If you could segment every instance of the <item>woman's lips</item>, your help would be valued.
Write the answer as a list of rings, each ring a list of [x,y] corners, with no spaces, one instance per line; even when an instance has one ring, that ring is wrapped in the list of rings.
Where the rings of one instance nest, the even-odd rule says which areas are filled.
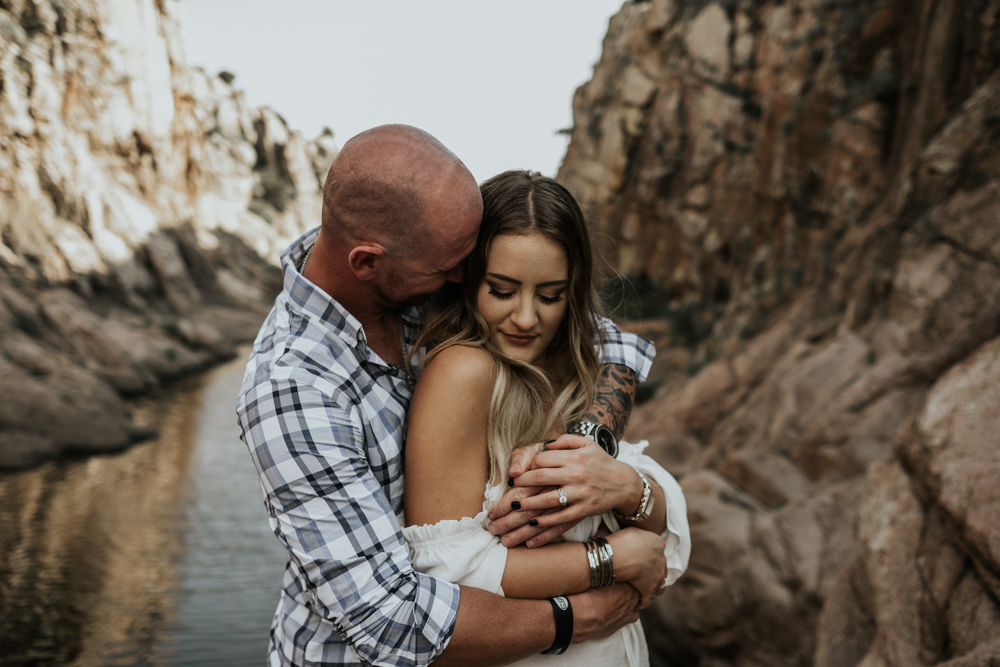
[[[514,335],[503,332],[500,332],[507,340],[513,344],[522,346],[530,344],[537,336],[533,335]]]

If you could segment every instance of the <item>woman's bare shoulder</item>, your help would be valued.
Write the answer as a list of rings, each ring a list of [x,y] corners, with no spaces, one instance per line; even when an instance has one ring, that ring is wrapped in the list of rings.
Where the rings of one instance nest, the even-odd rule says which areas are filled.
[[[436,354],[423,371],[420,381],[434,384],[445,383],[459,392],[466,392],[489,388],[491,391],[497,376],[497,366],[491,354],[481,347],[468,345],[453,345]]]
[[[416,386],[408,414],[404,503],[408,524],[432,524],[444,519],[457,519],[478,514],[482,506],[485,474],[488,465],[487,442],[488,416],[496,371],[490,354],[481,348],[454,345],[437,354],[426,366]]]

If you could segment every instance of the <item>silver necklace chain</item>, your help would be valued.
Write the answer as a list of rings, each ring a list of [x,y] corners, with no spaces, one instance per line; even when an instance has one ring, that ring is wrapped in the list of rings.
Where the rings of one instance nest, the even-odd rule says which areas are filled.
[[[407,387],[412,392],[416,384],[416,380],[409,365],[406,361],[407,353],[407,349],[402,318],[399,312],[395,312],[395,318],[403,361],[403,368],[397,367],[393,364],[389,364],[404,371],[406,378]],[[315,247],[315,242],[309,249],[306,254],[299,269],[300,273],[303,273],[308,262]]]
[[[401,315],[397,312],[395,317],[396,321],[403,361],[403,369],[406,375],[407,388],[412,392],[416,384],[416,380],[412,373],[410,366],[407,362],[407,350],[404,333],[404,329]]]
[[[306,254],[303,260],[299,270],[300,274],[304,272],[307,262],[308,262],[315,247],[315,242],[309,249]]]

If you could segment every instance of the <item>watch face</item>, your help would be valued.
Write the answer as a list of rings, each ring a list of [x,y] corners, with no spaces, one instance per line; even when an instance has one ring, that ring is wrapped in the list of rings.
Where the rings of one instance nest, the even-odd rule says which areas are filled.
[[[597,429],[595,434],[595,439],[600,446],[613,458],[617,458],[618,448],[618,443],[612,431],[604,425],[600,425]]]

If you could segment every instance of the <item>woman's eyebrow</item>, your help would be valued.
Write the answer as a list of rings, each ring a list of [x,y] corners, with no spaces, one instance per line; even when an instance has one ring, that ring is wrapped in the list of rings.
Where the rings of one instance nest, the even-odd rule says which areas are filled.
[[[508,282],[518,285],[523,285],[522,281],[501,274],[489,272],[486,275]],[[567,284],[569,280],[564,279],[562,280],[548,281],[546,282],[540,283],[535,287],[544,287]]]
[[[505,281],[513,283],[519,285],[523,285],[522,281],[506,276],[502,274],[494,273],[491,272],[486,275]]]

